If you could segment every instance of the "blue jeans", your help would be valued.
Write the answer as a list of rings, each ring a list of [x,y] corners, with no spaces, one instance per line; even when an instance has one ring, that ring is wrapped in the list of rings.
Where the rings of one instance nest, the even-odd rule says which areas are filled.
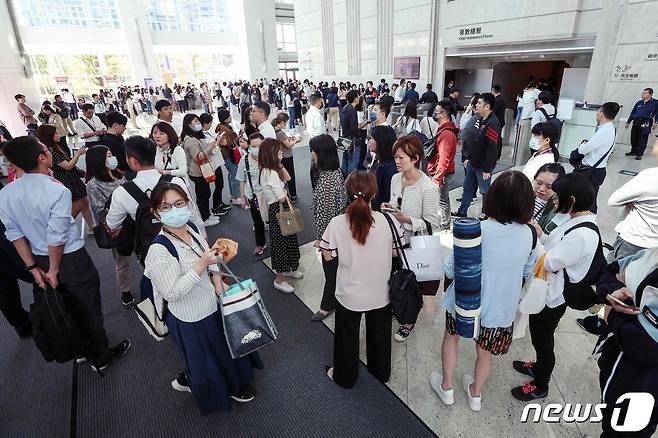
[[[148,115],[152,114],[152,103],[150,99],[148,97],[146,100],[147,113],[150,114]]]
[[[354,171],[363,169],[363,164],[361,158],[361,150],[363,146],[358,144],[358,139],[356,144],[351,152],[343,152],[343,158],[341,164],[341,170],[344,176],[345,177]]]
[[[475,194],[476,190],[478,187],[483,196],[483,206],[484,204],[484,198],[491,184],[491,176],[486,180],[483,179],[483,173],[482,169],[478,169],[473,167],[470,161],[469,161],[465,169],[465,176],[463,186],[463,192],[461,204],[458,210],[458,213],[466,214]]]
[[[289,129],[293,129],[297,126],[296,121],[296,115],[295,108],[293,107],[288,107],[287,109],[289,117]]]
[[[239,183],[236,179],[236,177],[238,166],[229,159],[225,159],[225,166],[228,172],[228,181],[230,194],[232,199],[240,199],[240,192]]]

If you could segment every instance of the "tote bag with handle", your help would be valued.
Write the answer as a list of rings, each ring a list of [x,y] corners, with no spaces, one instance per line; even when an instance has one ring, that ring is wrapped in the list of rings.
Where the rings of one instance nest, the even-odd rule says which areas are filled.
[[[443,278],[444,274],[443,269],[443,253],[440,236],[432,234],[432,228],[429,222],[425,221],[427,229],[427,235],[415,235],[410,238],[410,249],[405,251],[410,268],[415,274],[424,295],[436,295],[440,286],[440,282]]]
[[[290,236],[299,233],[304,229],[304,225],[301,211],[293,206],[289,198],[286,196],[286,202],[279,202],[280,210],[276,215],[276,218],[280,228],[282,236]],[[285,208],[286,204],[288,207],[287,211]]]
[[[205,153],[201,152],[197,157],[196,161],[199,168],[200,172],[205,180],[205,181],[210,183],[215,181],[216,178],[215,173],[215,169]],[[199,158],[199,155],[202,155],[202,158]]]
[[[265,307],[259,292],[257,284],[251,279],[240,279],[234,275],[222,259],[218,257],[218,263],[224,274],[234,279],[235,283],[227,289],[221,281],[222,294],[218,297],[222,316],[224,332],[231,356],[235,359],[249,354],[274,342],[277,337],[277,330],[268,312]]]
[[[546,297],[548,290],[549,284],[546,279],[546,274],[544,270],[544,260],[545,256],[541,256],[535,265],[533,275],[528,278],[523,288],[521,300],[519,304],[519,311],[525,314],[534,314],[538,313],[544,308],[546,301]]]

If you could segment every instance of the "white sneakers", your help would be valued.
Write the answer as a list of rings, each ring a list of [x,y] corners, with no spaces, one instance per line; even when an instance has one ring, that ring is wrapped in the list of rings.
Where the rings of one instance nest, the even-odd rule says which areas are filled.
[[[462,383],[463,388],[467,395],[468,403],[471,410],[478,413],[481,409],[481,396],[475,397],[471,395],[469,387],[473,383],[473,379],[470,375],[466,374],[463,378]]]
[[[294,291],[294,287],[285,281],[281,282],[283,283],[277,283],[276,281],[272,284],[274,284],[274,288],[282,292],[287,293],[293,293]]]
[[[444,390],[442,387],[442,374],[438,372],[432,372],[430,376],[430,382],[431,386],[437,394],[444,404],[449,406],[454,404],[454,389]]]
[[[207,227],[211,227],[216,225],[220,223],[220,220],[218,216],[212,215],[204,222],[204,226]]]
[[[442,388],[442,374],[438,372],[432,372],[430,375],[430,384],[432,388],[437,394],[441,400],[445,405],[450,406],[454,404],[454,389],[446,390]],[[472,411],[477,412],[481,411],[481,397],[475,397],[471,395],[469,388],[473,382],[473,378],[469,375],[464,375],[462,381],[462,387],[466,394],[469,406]]]
[[[299,279],[303,278],[303,272],[302,272],[298,270],[296,271],[295,271],[283,273],[283,276],[286,277],[290,278]]]

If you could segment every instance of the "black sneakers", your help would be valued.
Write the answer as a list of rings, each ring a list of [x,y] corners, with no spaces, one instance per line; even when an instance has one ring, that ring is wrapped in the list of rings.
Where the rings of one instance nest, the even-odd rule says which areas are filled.
[[[528,361],[529,362],[517,361],[513,361],[513,367],[516,371],[520,373],[534,378],[534,374],[533,370],[534,362]]]
[[[121,358],[127,353],[131,346],[130,339],[125,339],[117,344],[116,346],[110,348],[111,353],[111,357],[106,363],[102,364],[92,364],[91,367],[95,372],[99,372],[104,370],[110,365]]]
[[[183,372],[178,375],[177,378],[172,381],[171,384],[174,389],[181,392],[191,392],[189,381],[185,373]]]
[[[231,395],[230,397],[237,402],[244,403],[248,402],[254,399],[257,394],[257,390],[248,384],[244,384],[240,389],[239,393],[235,395]]]
[[[600,336],[607,328],[607,323],[596,315],[591,315],[584,318],[579,318],[576,320],[578,325],[584,330],[593,335]]]
[[[462,213],[458,211],[456,212],[452,212],[451,215],[452,218],[465,218],[468,216],[464,213]]]
[[[122,293],[122,297],[121,301],[123,306],[129,306],[133,304],[134,304],[135,300],[131,292],[127,291]]]
[[[547,397],[548,393],[548,387],[542,390],[540,389],[534,384],[531,381],[521,386],[516,387],[511,390],[511,394],[515,399],[526,402],[538,399]]]
[[[218,216],[222,216],[226,215],[230,211],[232,207],[229,205],[221,203],[219,207],[211,209],[211,213],[214,215]]]

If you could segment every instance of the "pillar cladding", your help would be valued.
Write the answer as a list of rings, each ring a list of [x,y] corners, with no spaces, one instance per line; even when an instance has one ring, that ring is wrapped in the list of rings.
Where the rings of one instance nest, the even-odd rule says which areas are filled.
[[[461,336],[468,338],[477,338],[479,327],[481,296],[481,280],[482,260],[481,237],[481,225],[479,219],[471,218],[456,219],[453,224],[454,260],[454,277],[456,324],[457,333]]]
[[[336,74],[335,61],[335,52],[333,12],[333,1],[321,1],[321,8],[322,32],[324,57],[324,74],[328,76],[332,76]]]
[[[360,30],[360,6],[358,0],[347,0],[345,4],[347,9],[347,27],[348,75],[361,75],[361,53],[360,49],[361,45]]]
[[[393,14],[393,0],[379,0],[377,11],[378,34],[377,41],[377,70],[380,75],[388,75],[393,74],[393,26],[392,22]]]

